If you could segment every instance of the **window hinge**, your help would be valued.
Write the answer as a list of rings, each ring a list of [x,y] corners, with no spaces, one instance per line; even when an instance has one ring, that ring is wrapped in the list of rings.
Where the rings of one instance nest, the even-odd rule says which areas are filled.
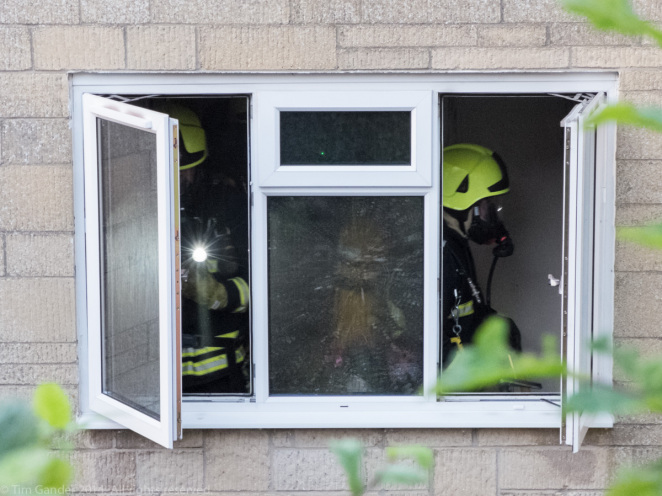
[[[105,97],[109,99],[118,101],[122,103],[130,103],[135,102],[140,100],[156,98],[161,96],[157,94],[147,95],[143,95],[135,97],[126,97],[121,95],[117,95],[113,94],[114,95],[105,95]]]
[[[572,101],[578,103],[585,103],[589,101],[593,98],[593,95],[586,93],[578,93],[571,96],[562,94],[552,93],[548,93],[548,95],[561,98]]]

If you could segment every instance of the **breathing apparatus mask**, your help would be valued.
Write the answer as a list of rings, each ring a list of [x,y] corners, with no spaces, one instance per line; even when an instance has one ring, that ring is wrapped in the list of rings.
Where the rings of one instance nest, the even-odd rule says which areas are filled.
[[[467,237],[478,244],[488,244],[497,243],[492,252],[495,257],[507,257],[513,254],[514,248],[511,238],[502,221],[499,215],[500,208],[493,202],[491,198],[483,198],[474,204],[471,208],[471,220],[467,232]]]

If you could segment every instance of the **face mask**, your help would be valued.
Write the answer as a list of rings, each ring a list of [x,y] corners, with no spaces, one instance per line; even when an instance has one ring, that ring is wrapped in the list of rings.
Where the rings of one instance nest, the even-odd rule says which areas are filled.
[[[488,244],[497,243],[492,253],[498,257],[506,257],[512,254],[514,248],[508,232],[503,223],[499,217],[496,205],[491,201],[487,199],[483,199],[472,207],[472,216],[471,223],[467,232],[468,238],[479,244]]]
[[[467,232],[468,238],[479,244],[489,244],[496,241],[499,229],[502,225],[498,215],[496,207],[493,202],[483,199],[472,207],[472,216],[470,225]]]

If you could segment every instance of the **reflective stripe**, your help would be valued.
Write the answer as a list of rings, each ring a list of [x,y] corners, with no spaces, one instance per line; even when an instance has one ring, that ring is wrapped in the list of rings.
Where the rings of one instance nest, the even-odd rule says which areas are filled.
[[[215,351],[223,350],[223,347],[207,347],[203,348],[184,348],[185,350],[189,350],[191,351],[182,352],[182,357],[193,357],[198,356]]]
[[[453,337],[449,340],[452,344],[456,344],[458,349],[461,350],[463,350],[463,345],[459,336],[455,337]]]
[[[235,359],[236,363],[242,362],[245,358],[247,353],[243,345],[235,351]],[[236,330],[231,332],[215,336],[218,338],[232,339],[236,339],[239,335],[240,331]]]
[[[237,331],[235,331],[215,336],[218,338],[224,338],[235,339],[238,337],[239,333],[238,329]]]
[[[474,313],[474,304],[473,300],[471,300],[466,303],[457,306],[458,318],[464,317],[470,315]],[[447,318],[454,318],[452,314]]]
[[[234,283],[238,290],[239,295],[240,299],[240,303],[238,307],[232,313],[242,313],[246,311],[248,307],[250,300],[250,292],[249,287],[247,283],[243,278],[239,277],[235,277],[228,280]]]
[[[213,372],[224,369],[228,367],[227,357],[225,353],[224,354],[204,360],[199,362],[189,361],[181,363],[183,367],[182,374],[185,375],[189,375],[200,376],[212,373]]]
[[[207,347],[203,348],[186,348],[182,350],[182,376],[201,376],[225,369],[229,366],[225,348],[221,347]],[[235,350],[235,361],[237,364],[244,361],[247,354],[245,349],[242,345],[240,348]],[[237,337],[239,330],[218,337]],[[204,358],[205,354],[209,356]]]

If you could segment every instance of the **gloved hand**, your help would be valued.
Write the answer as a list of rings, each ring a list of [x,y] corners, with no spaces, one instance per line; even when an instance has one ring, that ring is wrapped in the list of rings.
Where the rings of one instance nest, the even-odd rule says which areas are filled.
[[[493,255],[496,257],[508,257],[512,255],[514,251],[514,246],[511,238],[503,223],[500,223],[497,229],[496,245],[493,249]]]
[[[191,262],[185,269],[188,273],[186,278],[182,277],[182,295],[183,297],[194,301],[200,305],[213,310],[221,310],[227,307],[228,303],[228,296],[227,291],[224,285],[216,280],[209,272],[205,263]]]

